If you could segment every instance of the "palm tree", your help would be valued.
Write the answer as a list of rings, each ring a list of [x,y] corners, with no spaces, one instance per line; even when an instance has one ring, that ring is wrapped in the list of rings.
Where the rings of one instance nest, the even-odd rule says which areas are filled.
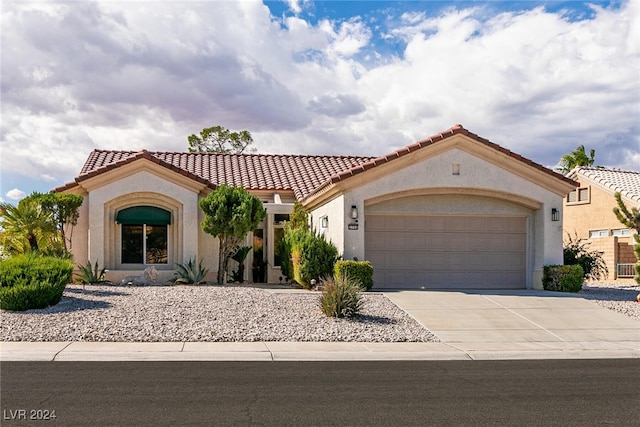
[[[17,206],[7,203],[0,203],[0,234],[2,238],[2,247],[9,253],[37,252],[41,247],[55,245],[55,240],[56,230],[50,214],[44,211],[39,203],[35,200],[31,198],[26,198],[19,202]]]
[[[595,150],[593,149],[590,150],[589,155],[586,153],[584,145],[579,145],[575,150],[568,154],[564,155],[561,159],[559,163],[560,167],[556,169],[564,174],[568,173],[576,167],[579,166],[592,166],[594,162]]]

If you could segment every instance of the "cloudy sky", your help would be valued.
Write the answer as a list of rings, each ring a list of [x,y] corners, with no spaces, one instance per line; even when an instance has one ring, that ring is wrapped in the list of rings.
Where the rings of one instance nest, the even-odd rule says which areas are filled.
[[[470,131],[552,168],[562,156],[581,144],[596,150],[596,164],[640,171],[640,0],[589,1],[266,1],[46,1],[4,0],[2,4],[1,125],[1,199],[12,202],[34,191],[46,191],[74,179],[92,148],[109,149],[187,151],[187,136],[214,125],[252,132],[259,153],[336,154],[381,155],[460,123]]]

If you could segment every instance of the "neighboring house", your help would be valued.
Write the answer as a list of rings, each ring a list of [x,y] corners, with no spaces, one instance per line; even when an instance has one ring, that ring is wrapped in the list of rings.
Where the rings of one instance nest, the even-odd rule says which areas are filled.
[[[613,211],[617,204],[614,194],[620,192],[623,200],[629,209],[640,206],[640,172],[601,168],[587,167],[577,167],[569,173],[568,177],[578,182],[579,187],[568,194],[564,202],[564,214],[563,218],[565,235],[566,240],[570,236],[588,240],[590,244],[588,249],[601,251],[609,272],[608,280],[625,279],[634,277],[635,272],[633,266],[636,260],[633,250],[633,235],[636,231],[627,228],[618,220]]]
[[[110,281],[141,272],[147,265],[154,265],[166,279],[172,276],[175,263],[202,258],[215,276],[218,246],[215,239],[201,230],[202,213],[197,202],[222,183],[244,187],[263,201],[268,214],[262,224],[246,239],[254,248],[247,260],[245,277],[252,281],[277,283],[282,280],[279,257],[276,249],[296,199],[309,211],[312,226],[335,244],[345,259],[371,260],[374,267],[375,288],[541,288],[543,265],[562,263],[562,202],[567,193],[576,188],[576,182],[478,136],[459,125],[381,157],[244,154],[180,153],[93,150],[75,181],[56,190],[85,196],[72,242],[76,262],[97,261],[108,268]]]

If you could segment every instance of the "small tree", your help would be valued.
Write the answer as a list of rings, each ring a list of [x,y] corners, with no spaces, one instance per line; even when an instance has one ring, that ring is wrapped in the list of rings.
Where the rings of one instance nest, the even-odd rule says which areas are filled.
[[[254,143],[250,131],[244,130],[237,132],[233,132],[228,129],[221,126],[213,126],[215,127],[205,128],[201,131],[199,136],[194,134],[188,136],[189,152],[205,152],[228,153],[241,153],[246,150],[252,152],[256,149],[248,147]]]
[[[241,187],[233,187],[223,184],[205,198],[201,200],[199,204],[205,216],[201,226],[204,231],[219,239],[219,258],[217,280],[219,285],[225,283],[225,276],[230,258],[238,249],[249,232],[255,229],[265,216],[266,212],[261,201]]]
[[[79,209],[82,204],[84,199],[81,195],[66,194],[54,192],[44,194],[34,193],[30,196],[39,202],[43,210],[51,215],[52,220],[60,238],[65,253],[69,252],[71,248],[71,240],[74,226],[76,225],[79,217]]]
[[[50,213],[45,211],[37,200],[32,197],[28,197],[23,199],[15,206],[9,203],[0,203],[0,225],[3,249],[12,254],[23,254],[29,252],[36,252],[55,244],[55,227]]]
[[[617,192],[616,191],[615,196],[618,206],[613,209],[613,211],[619,221],[627,227],[636,231],[634,238],[634,252],[637,260],[635,267],[636,274],[634,278],[637,283],[640,283],[640,212],[635,206],[630,210],[628,209],[622,200],[621,193]]]

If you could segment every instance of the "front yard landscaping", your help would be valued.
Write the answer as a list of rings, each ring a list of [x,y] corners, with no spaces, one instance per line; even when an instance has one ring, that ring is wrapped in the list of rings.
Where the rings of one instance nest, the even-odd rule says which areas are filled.
[[[360,316],[348,319],[338,319],[325,316],[318,305],[319,292],[264,289],[245,286],[90,286],[68,285],[60,303],[51,307],[21,312],[1,311],[0,341],[107,341],[111,342],[242,341],[297,341],[434,342],[437,338],[383,295],[374,293],[363,293]]]

